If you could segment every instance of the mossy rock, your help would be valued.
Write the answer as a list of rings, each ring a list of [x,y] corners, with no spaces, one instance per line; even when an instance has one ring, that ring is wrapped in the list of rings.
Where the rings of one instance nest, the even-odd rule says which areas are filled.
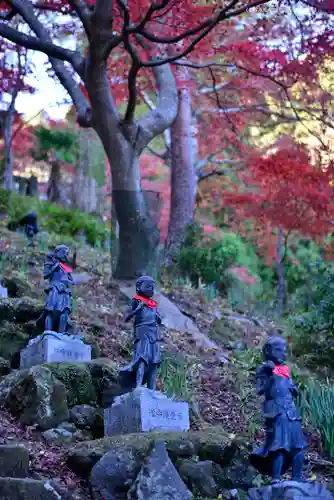
[[[67,392],[67,403],[70,408],[76,405],[85,404],[96,405],[97,401],[97,395],[89,368],[87,364],[81,363],[73,364],[55,363],[53,364],[45,364],[45,366],[50,369],[53,375],[64,384]]]
[[[29,281],[25,274],[19,271],[13,270],[10,274],[10,276],[5,277],[3,281],[4,286],[8,289],[8,296],[11,298],[16,298],[25,296],[29,295],[32,285]]]
[[[13,356],[17,353],[28,344],[29,339],[29,335],[21,324],[16,324],[9,321],[0,321],[0,356],[6,359],[11,361]],[[1,318],[1,311],[0,316]]]
[[[106,358],[98,358],[86,364],[90,371],[94,387],[97,394],[98,402],[100,406],[110,406],[112,403],[114,398],[122,393],[122,389],[119,383],[119,365],[115,362]],[[104,405],[104,400],[107,394],[108,404]]]
[[[211,325],[209,333],[209,337],[220,345],[228,348],[230,345],[236,341],[242,341],[245,335],[245,331],[238,321],[230,319],[226,317],[215,319]]]
[[[106,453],[112,450],[116,453],[121,453],[122,449],[126,453],[131,453],[135,459],[141,462],[147,455],[150,448],[156,439],[164,440],[169,454],[170,458],[175,461],[179,458],[188,458],[194,456],[202,456],[203,449],[207,449],[209,443],[220,446],[221,450],[220,456],[224,458],[225,463],[232,460],[238,446],[221,428],[215,427],[205,431],[175,432],[156,432],[129,434],[107,437],[101,439],[78,444],[69,452],[67,457],[68,465],[77,473],[83,476],[88,476],[92,468],[102,457]]]
[[[25,297],[20,298],[15,298],[1,299],[0,304],[0,318],[1,322],[4,320],[20,323],[25,323],[31,320],[37,320],[42,313],[44,308],[44,304],[37,300],[31,298]]]
[[[66,402],[66,391],[64,385],[52,375],[51,371],[42,366],[36,366],[26,370],[15,371],[0,379],[0,405],[6,406],[14,416],[18,417],[21,423],[25,425],[32,425],[36,424],[43,430],[53,427],[64,421],[68,420],[69,414]]]

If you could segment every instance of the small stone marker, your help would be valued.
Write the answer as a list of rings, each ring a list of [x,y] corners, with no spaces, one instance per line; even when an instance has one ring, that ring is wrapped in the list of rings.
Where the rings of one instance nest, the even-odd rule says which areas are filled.
[[[24,478],[29,475],[29,452],[24,446],[20,445],[0,445],[0,477],[7,477]]]
[[[110,436],[120,434],[134,433],[139,432],[147,432],[156,430],[181,432],[189,430],[189,406],[187,402],[174,401],[158,391],[153,391],[143,387],[132,390],[132,392],[122,395],[116,398],[112,406],[104,411],[104,436]]]
[[[8,289],[4,287],[1,284],[0,287],[0,299],[3,298],[8,298]]]
[[[91,346],[84,344],[81,340],[74,337],[53,332],[46,332],[32,340],[26,348],[21,351],[20,364],[20,369],[25,369],[30,367],[47,363],[70,363],[91,361]]]

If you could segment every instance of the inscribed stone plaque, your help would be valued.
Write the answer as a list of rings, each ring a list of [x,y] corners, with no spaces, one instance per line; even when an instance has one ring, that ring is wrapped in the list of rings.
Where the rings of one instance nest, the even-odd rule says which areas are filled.
[[[91,346],[85,344],[74,340],[62,340],[49,336],[44,336],[39,341],[29,345],[21,351],[20,366],[21,369],[29,368],[33,366],[45,363],[70,363],[91,361]]]
[[[163,431],[185,431],[189,430],[189,403],[172,400],[162,393],[144,388],[138,388],[131,392],[118,397],[110,408],[106,409],[104,413],[104,420],[105,436],[139,432],[147,432],[156,430]]]
[[[0,285],[0,298],[8,298],[8,289]]]

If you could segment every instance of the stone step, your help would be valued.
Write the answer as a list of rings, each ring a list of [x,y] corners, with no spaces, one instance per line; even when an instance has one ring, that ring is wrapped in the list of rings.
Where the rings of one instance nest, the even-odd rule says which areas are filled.
[[[22,445],[0,445],[0,478],[6,477],[17,478],[26,478],[29,474],[29,451]]]
[[[61,500],[62,497],[56,492],[49,482],[25,478],[16,478],[4,477],[0,479],[0,500]]]

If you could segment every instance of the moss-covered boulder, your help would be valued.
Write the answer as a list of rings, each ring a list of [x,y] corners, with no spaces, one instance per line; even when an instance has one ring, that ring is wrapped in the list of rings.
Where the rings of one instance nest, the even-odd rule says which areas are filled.
[[[44,365],[52,372],[52,374],[66,387],[67,401],[68,407],[72,407],[76,405],[87,404],[91,404],[95,405],[97,401],[97,395],[94,387],[92,378],[87,364],[83,363],[72,364],[58,363]]]
[[[69,417],[69,413],[66,401],[66,390],[63,384],[53,376],[50,370],[42,366],[35,366],[28,370],[16,371],[2,378],[0,382],[0,405],[5,406],[9,409],[14,416],[18,417],[21,423],[27,425],[35,425],[44,430],[54,427],[63,421],[67,421]]]
[[[8,290],[8,296],[11,298],[17,298],[21,297],[28,296],[31,289],[32,285],[25,275],[25,274],[21,272],[16,270],[11,270],[10,276],[6,276],[3,280],[3,284]]]
[[[211,325],[209,333],[209,337],[213,340],[219,345],[225,348],[230,349],[237,345],[242,345],[244,341],[245,337],[245,325],[241,322],[231,318],[227,317],[223,317],[221,318],[216,318]]]
[[[202,457],[204,448],[206,451],[208,443],[214,444],[221,449],[220,456],[225,464],[230,462],[233,458],[238,448],[238,444],[220,428],[216,427],[203,431],[192,431],[183,433],[159,432],[141,433],[107,437],[97,440],[78,444],[68,453],[67,460],[70,467],[77,473],[83,476],[88,476],[94,465],[108,452],[112,450],[116,454],[120,454],[124,453],[128,456],[132,456],[135,461],[142,462],[148,453],[155,440],[163,440],[166,445],[170,458],[174,461],[181,457],[187,458],[194,456]]]
[[[25,329],[24,325],[14,323],[5,320],[3,321],[0,320],[0,356],[10,361],[12,360],[13,356],[17,354],[23,348],[28,344],[29,339],[29,335]],[[1,311],[0,316],[1,318]]]
[[[34,299],[26,297],[20,298],[12,298],[2,299],[0,302],[0,321],[7,320],[12,322],[21,323],[25,323],[31,320],[36,321],[39,317],[43,311],[44,305],[41,301]]]
[[[85,404],[94,406],[99,405],[101,400],[103,391],[107,388],[115,395],[119,395],[121,391],[118,381],[118,367],[114,362],[104,358],[100,358],[90,362],[71,364],[57,363],[44,365],[52,372],[54,376],[64,384],[67,392],[67,403],[70,408],[77,405],[81,405]]]
[[[10,364],[8,360],[1,357],[0,358],[0,376],[2,376],[7,375],[10,371]]]

